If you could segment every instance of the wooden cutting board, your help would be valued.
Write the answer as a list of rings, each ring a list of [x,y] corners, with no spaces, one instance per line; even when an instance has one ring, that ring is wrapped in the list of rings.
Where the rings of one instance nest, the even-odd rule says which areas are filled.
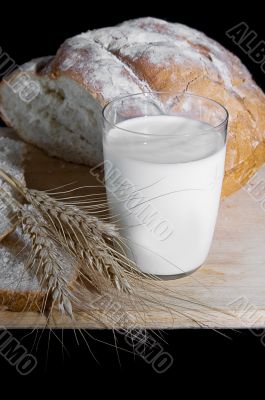
[[[180,315],[174,317],[169,313],[156,309],[145,315],[146,327],[159,328],[183,328],[199,326],[189,316],[197,320],[204,326],[219,328],[265,327],[265,166],[258,171],[252,185],[246,187],[250,190],[243,189],[226,199],[222,201],[213,243],[209,256],[205,264],[193,274],[187,277],[171,281],[161,282],[161,286],[168,287],[180,296],[185,296],[196,300],[188,316]],[[35,149],[26,164],[26,177],[28,186],[37,189],[49,189],[72,182],[79,186],[98,184],[90,174],[89,168],[68,163],[47,156],[40,151]],[[0,325],[8,327],[42,327],[46,325],[45,318],[36,313],[14,313],[0,307]],[[72,323],[58,316],[50,323],[50,327],[73,327]],[[94,328],[101,327],[93,322],[85,322],[81,318],[75,323],[75,327]],[[203,304],[212,307],[208,309],[199,305]],[[259,182],[259,188],[254,187]],[[175,306],[178,311],[178,302]]]

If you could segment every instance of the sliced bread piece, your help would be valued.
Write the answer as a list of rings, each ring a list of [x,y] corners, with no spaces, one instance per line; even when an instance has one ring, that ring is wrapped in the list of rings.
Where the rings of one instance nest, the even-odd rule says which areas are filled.
[[[0,142],[0,168],[18,180],[20,183],[25,184],[25,180],[23,168],[23,162],[27,149],[29,146],[18,140],[11,139],[12,131],[7,129],[1,129]],[[3,180],[0,175],[0,237],[2,240],[5,235],[12,227],[11,218],[14,213],[14,205],[13,198],[19,200],[20,196],[17,191],[13,190],[11,186]],[[10,197],[6,196],[6,193],[11,196]]]
[[[11,234],[0,243],[0,304],[7,306],[9,310],[16,311],[30,310],[35,311],[40,311],[44,302],[45,296],[45,291],[41,289],[38,279],[33,271],[24,267],[27,259],[27,252],[21,231],[18,227],[16,231]]]
[[[45,294],[41,288],[37,278],[31,270],[24,268],[27,258],[25,250],[25,243],[19,226],[16,230],[0,242],[0,304],[8,306],[12,311],[20,311],[24,309],[40,310]],[[20,141],[9,138],[11,131],[0,129],[0,168],[14,177],[25,185],[23,162],[29,147]],[[10,216],[13,210],[9,207],[7,201],[0,198],[0,214],[1,218],[0,227],[0,235],[11,227],[10,220]],[[14,197],[18,197],[17,193],[0,177],[0,193],[1,188]]]
[[[50,304],[45,285],[41,284],[42,276],[38,273],[36,277],[36,271],[37,267],[33,268],[32,264],[28,265],[29,254],[32,248],[32,244],[28,237],[23,234],[20,225],[5,237],[5,233],[11,227],[10,218],[14,212],[13,204],[8,202],[6,192],[10,194],[13,198],[19,199],[18,194],[5,182],[0,178],[0,202],[0,305],[7,306],[9,310],[15,311],[30,310],[38,311],[43,310],[43,305]],[[18,140],[9,137],[14,137],[10,130],[4,129],[0,129],[0,168],[11,175],[24,185],[25,181],[23,162],[26,155],[30,153],[31,147]],[[76,278],[76,271],[68,256],[60,253],[60,250],[55,248],[59,262],[62,267],[60,272],[70,287]],[[30,206],[23,206],[31,215],[35,214],[39,222],[41,217]]]

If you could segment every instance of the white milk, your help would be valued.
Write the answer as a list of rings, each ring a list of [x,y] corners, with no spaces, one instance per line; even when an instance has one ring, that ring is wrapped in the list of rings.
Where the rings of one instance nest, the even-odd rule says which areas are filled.
[[[134,260],[142,271],[158,275],[176,275],[189,273],[199,267],[206,259],[211,243],[218,211],[224,169],[225,151],[225,138],[219,133],[213,132],[208,124],[194,120],[176,116],[152,116],[135,118],[124,121],[117,125],[121,129],[113,128],[104,137],[105,177],[109,204],[113,215],[118,216],[121,232],[128,241],[127,255]]]

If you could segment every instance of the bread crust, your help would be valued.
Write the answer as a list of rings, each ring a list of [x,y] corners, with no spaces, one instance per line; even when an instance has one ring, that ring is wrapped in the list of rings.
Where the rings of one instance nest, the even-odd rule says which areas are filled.
[[[67,40],[62,44],[55,57],[40,66],[38,61],[33,69],[30,63],[26,68],[33,77],[47,77],[55,79],[65,76],[83,86],[102,107],[118,95],[152,90],[157,91],[188,92],[208,97],[219,102],[225,106],[229,113],[227,152],[222,196],[227,196],[240,188],[265,161],[265,96],[255,83],[247,70],[238,58],[219,44],[202,33],[180,24],[175,24],[152,18],[142,18],[135,20],[127,21],[118,26],[91,31]],[[10,126],[10,121],[6,118],[4,107],[0,105],[0,112],[5,122]]]

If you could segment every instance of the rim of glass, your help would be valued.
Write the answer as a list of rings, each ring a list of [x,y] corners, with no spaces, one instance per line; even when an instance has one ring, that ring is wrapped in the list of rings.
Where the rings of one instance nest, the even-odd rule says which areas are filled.
[[[104,120],[111,126],[121,131],[128,132],[130,133],[148,137],[153,136],[161,136],[165,137],[166,136],[175,137],[175,135],[169,135],[163,134],[159,135],[155,135],[148,133],[139,132],[123,128],[122,128],[116,124],[110,122],[105,115],[106,110],[114,103],[120,100],[132,97],[149,94],[172,94],[172,92],[166,91],[146,91],[144,92],[140,92],[116,97],[105,105],[102,110],[102,116]],[[202,131],[210,131],[213,129],[215,130],[220,128],[224,125],[226,125],[229,117],[229,114],[226,108],[220,103],[210,98],[187,92],[183,93],[184,92],[177,92],[173,94],[177,97],[178,96],[187,96],[199,98],[209,101],[219,107],[224,111],[224,118],[221,123],[214,126],[209,124],[209,128],[202,129]],[[182,134],[185,135],[187,134]]]

